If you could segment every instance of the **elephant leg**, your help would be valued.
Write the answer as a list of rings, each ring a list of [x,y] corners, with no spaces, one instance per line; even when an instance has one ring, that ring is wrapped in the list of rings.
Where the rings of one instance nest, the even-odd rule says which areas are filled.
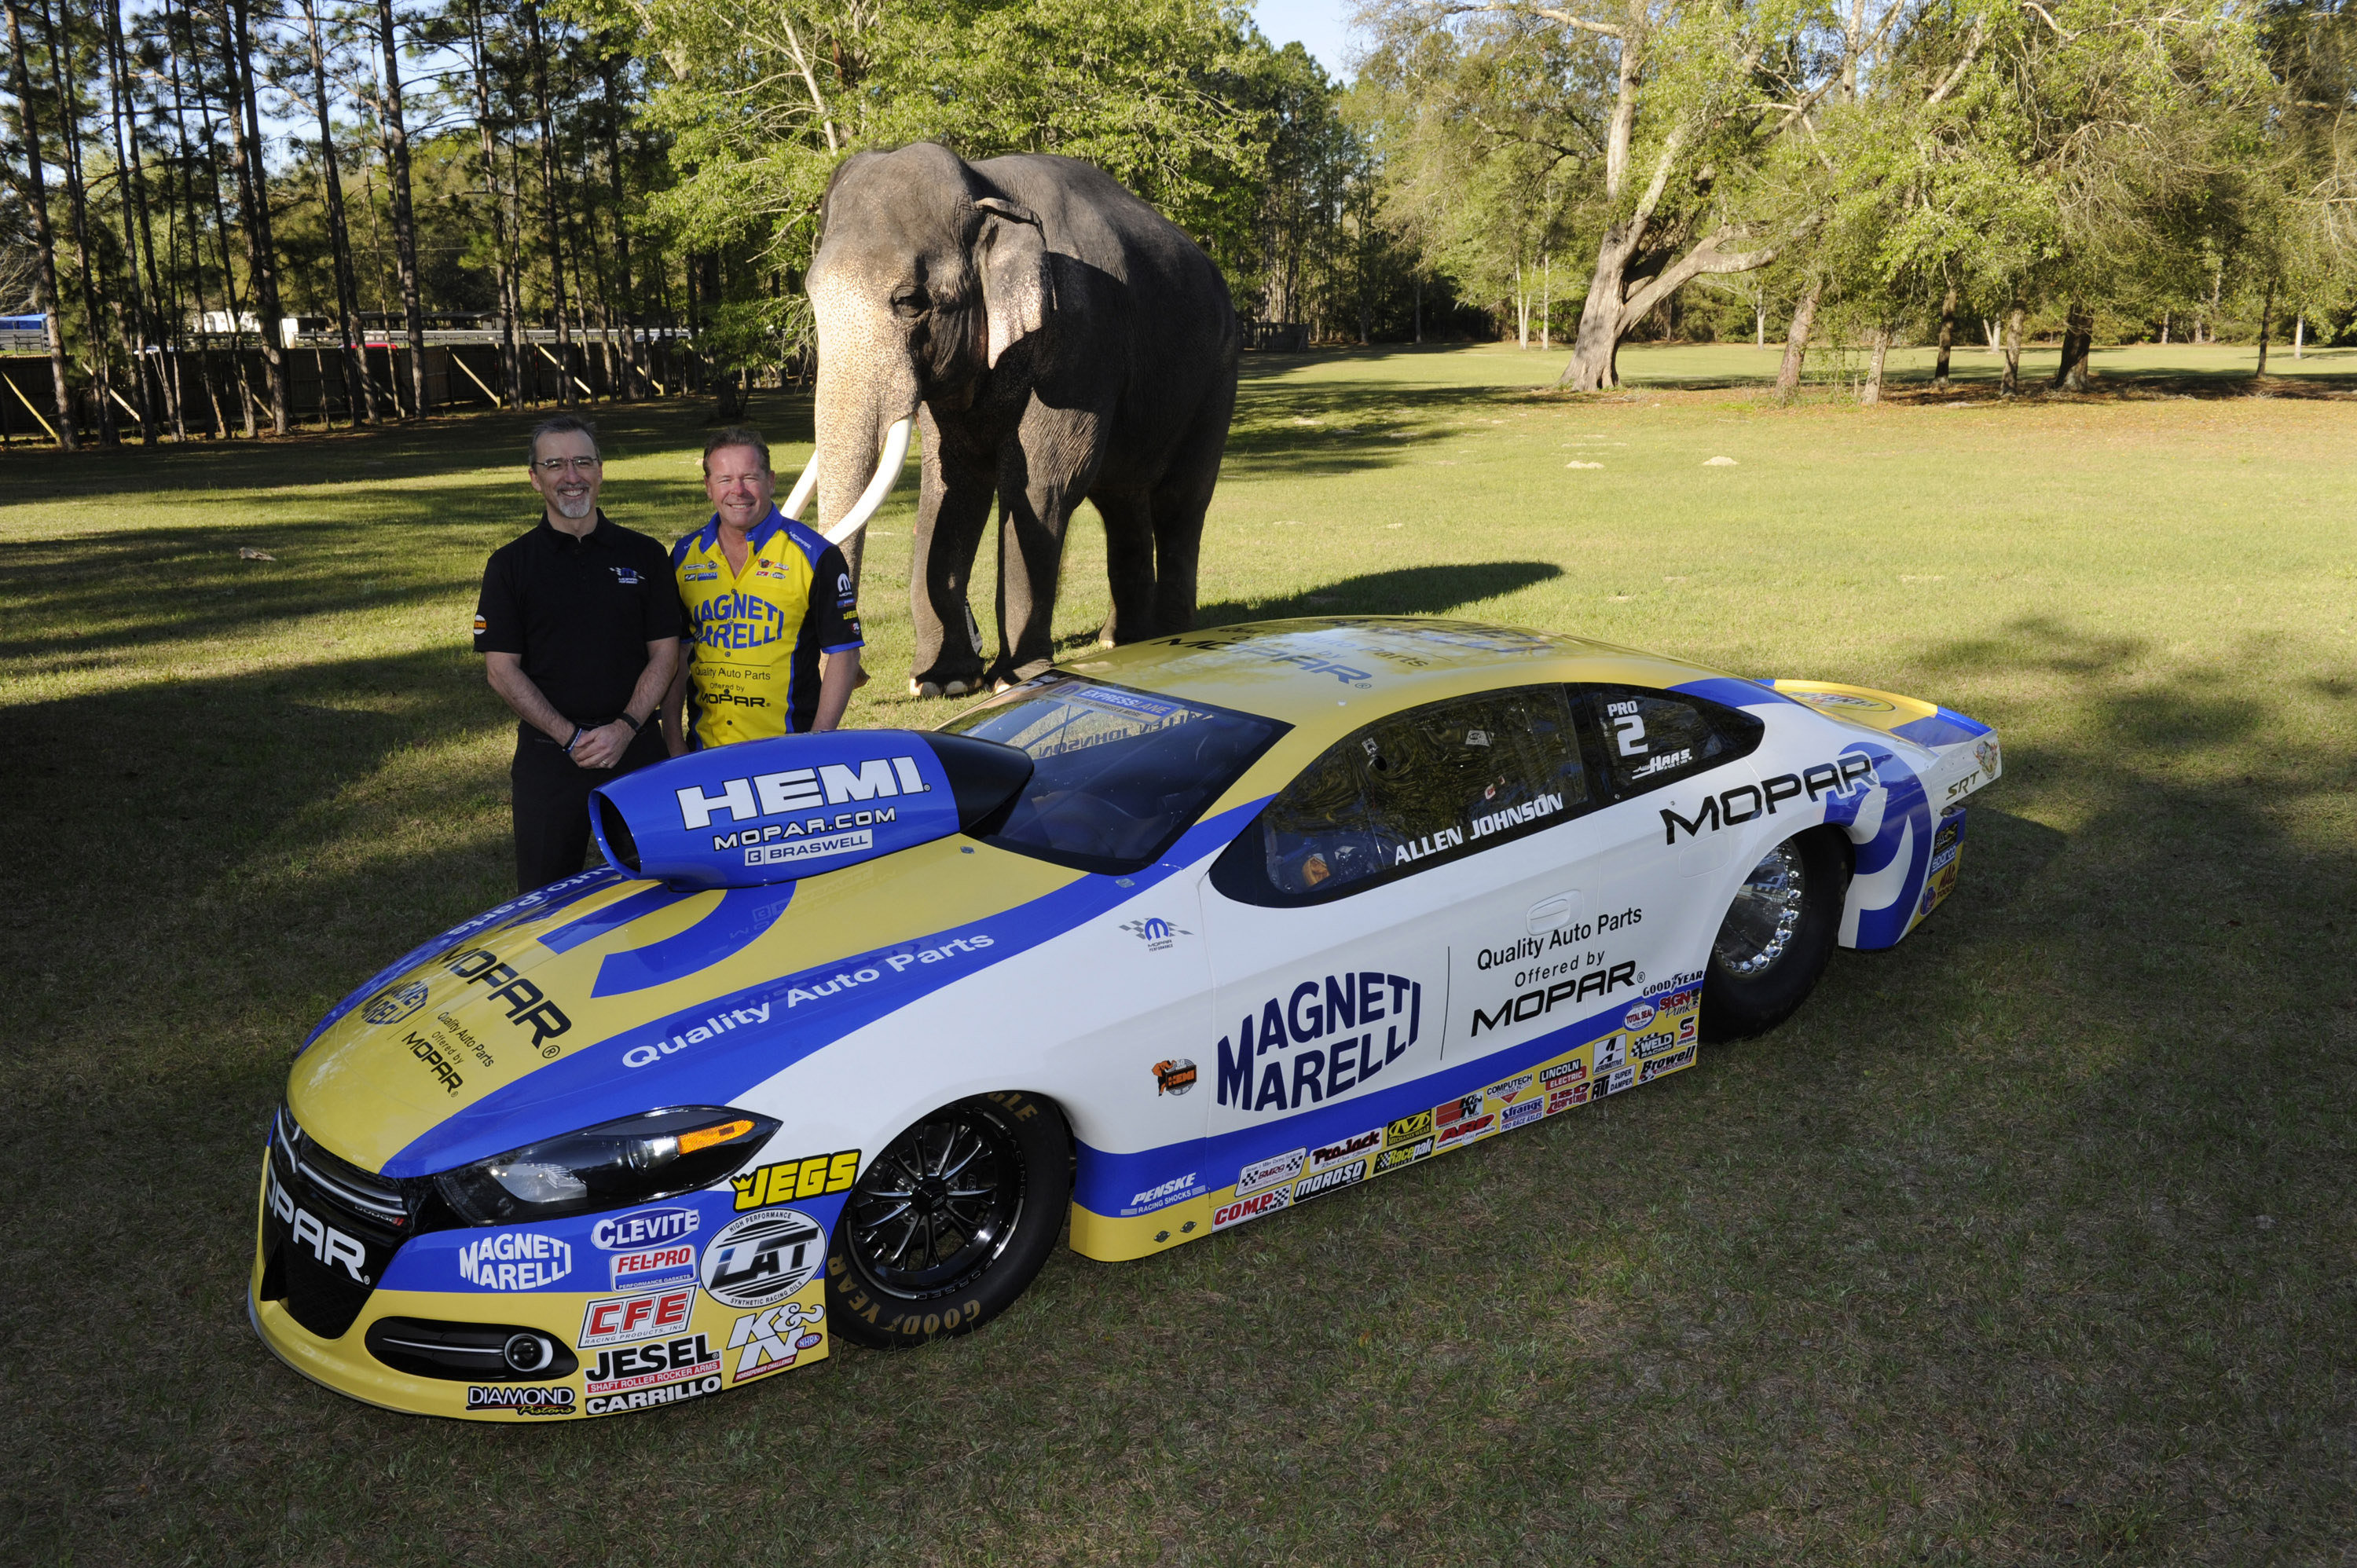
[[[1155,556],[1155,593],[1152,620],[1135,632],[1136,639],[1190,630],[1197,607],[1199,558],[1204,521],[1221,468],[1234,399],[1232,384],[1208,402],[1174,455],[1149,501]]]
[[[1156,549],[1152,505],[1145,494],[1128,490],[1110,493],[1102,486],[1089,497],[1103,518],[1112,608],[1097,639],[1101,646],[1110,647],[1142,639],[1154,632],[1156,607]]]
[[[1061,549],[1071,512],[1087,493],[1102,457],[1103,441],[1100,422],[1092,417],[1040,416],[1037,405],[1023,423],[1019,439],[1003,452],[998,483],[1002,508],[1000,547],[999,619],[1002,651],[993,675],[1005,682],[1027,679],[1049,666],[1054,654],[1052,619],[1060,575]]]
[[[910,684],[912,695],[952,695],[981,687],[985,660],[974,638],[969,602],[971,576],[979,544],[987,525],[996,486],[991,467],[946,447],[928,411],[925,416],[925,448],[913,548],[910,594],[915,650]]]

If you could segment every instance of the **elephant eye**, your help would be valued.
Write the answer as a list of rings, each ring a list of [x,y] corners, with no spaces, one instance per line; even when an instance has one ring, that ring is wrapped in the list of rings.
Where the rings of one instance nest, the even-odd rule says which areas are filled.
[[[927,313],[931,302],[923,288],[912,286],[895,292],[892,302],[894,312],[902,318],[914,318]]]

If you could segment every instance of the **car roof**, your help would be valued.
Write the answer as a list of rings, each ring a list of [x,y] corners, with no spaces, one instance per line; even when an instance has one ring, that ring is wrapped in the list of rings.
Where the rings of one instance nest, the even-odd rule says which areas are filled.
[[[1333,617],[1265,621],[1191,631],[1112,650],[1089,650],[1056,666],[1059,671],[1274,718],[1317,734],[1344,732],[1384,713],[1449,696],[1497,687],[1551,682],[1597,682],[1668,688],[1721,675],[1707,667],[1566,634],[1466,621],[1412,618]]]

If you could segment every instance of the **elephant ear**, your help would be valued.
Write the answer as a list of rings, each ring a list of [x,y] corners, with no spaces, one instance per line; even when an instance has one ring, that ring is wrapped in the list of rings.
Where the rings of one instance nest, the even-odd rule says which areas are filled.
[[[1008,347],[1041,328],[1054,304],[1052,282],[1042,229],[1038,216],[1020,204],[999,198],[983,198],[974,204],[985,216],[975,247],[986,321],[986,365],[995,368]]]

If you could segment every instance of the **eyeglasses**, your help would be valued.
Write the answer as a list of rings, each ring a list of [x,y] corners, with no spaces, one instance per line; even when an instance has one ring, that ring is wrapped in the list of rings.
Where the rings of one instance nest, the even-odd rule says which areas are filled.
[[[536,461],[534,466],[546,474],[554,476],[568,471],[586,473],[600,466],[602,459],[597,456],[554,457]]]

